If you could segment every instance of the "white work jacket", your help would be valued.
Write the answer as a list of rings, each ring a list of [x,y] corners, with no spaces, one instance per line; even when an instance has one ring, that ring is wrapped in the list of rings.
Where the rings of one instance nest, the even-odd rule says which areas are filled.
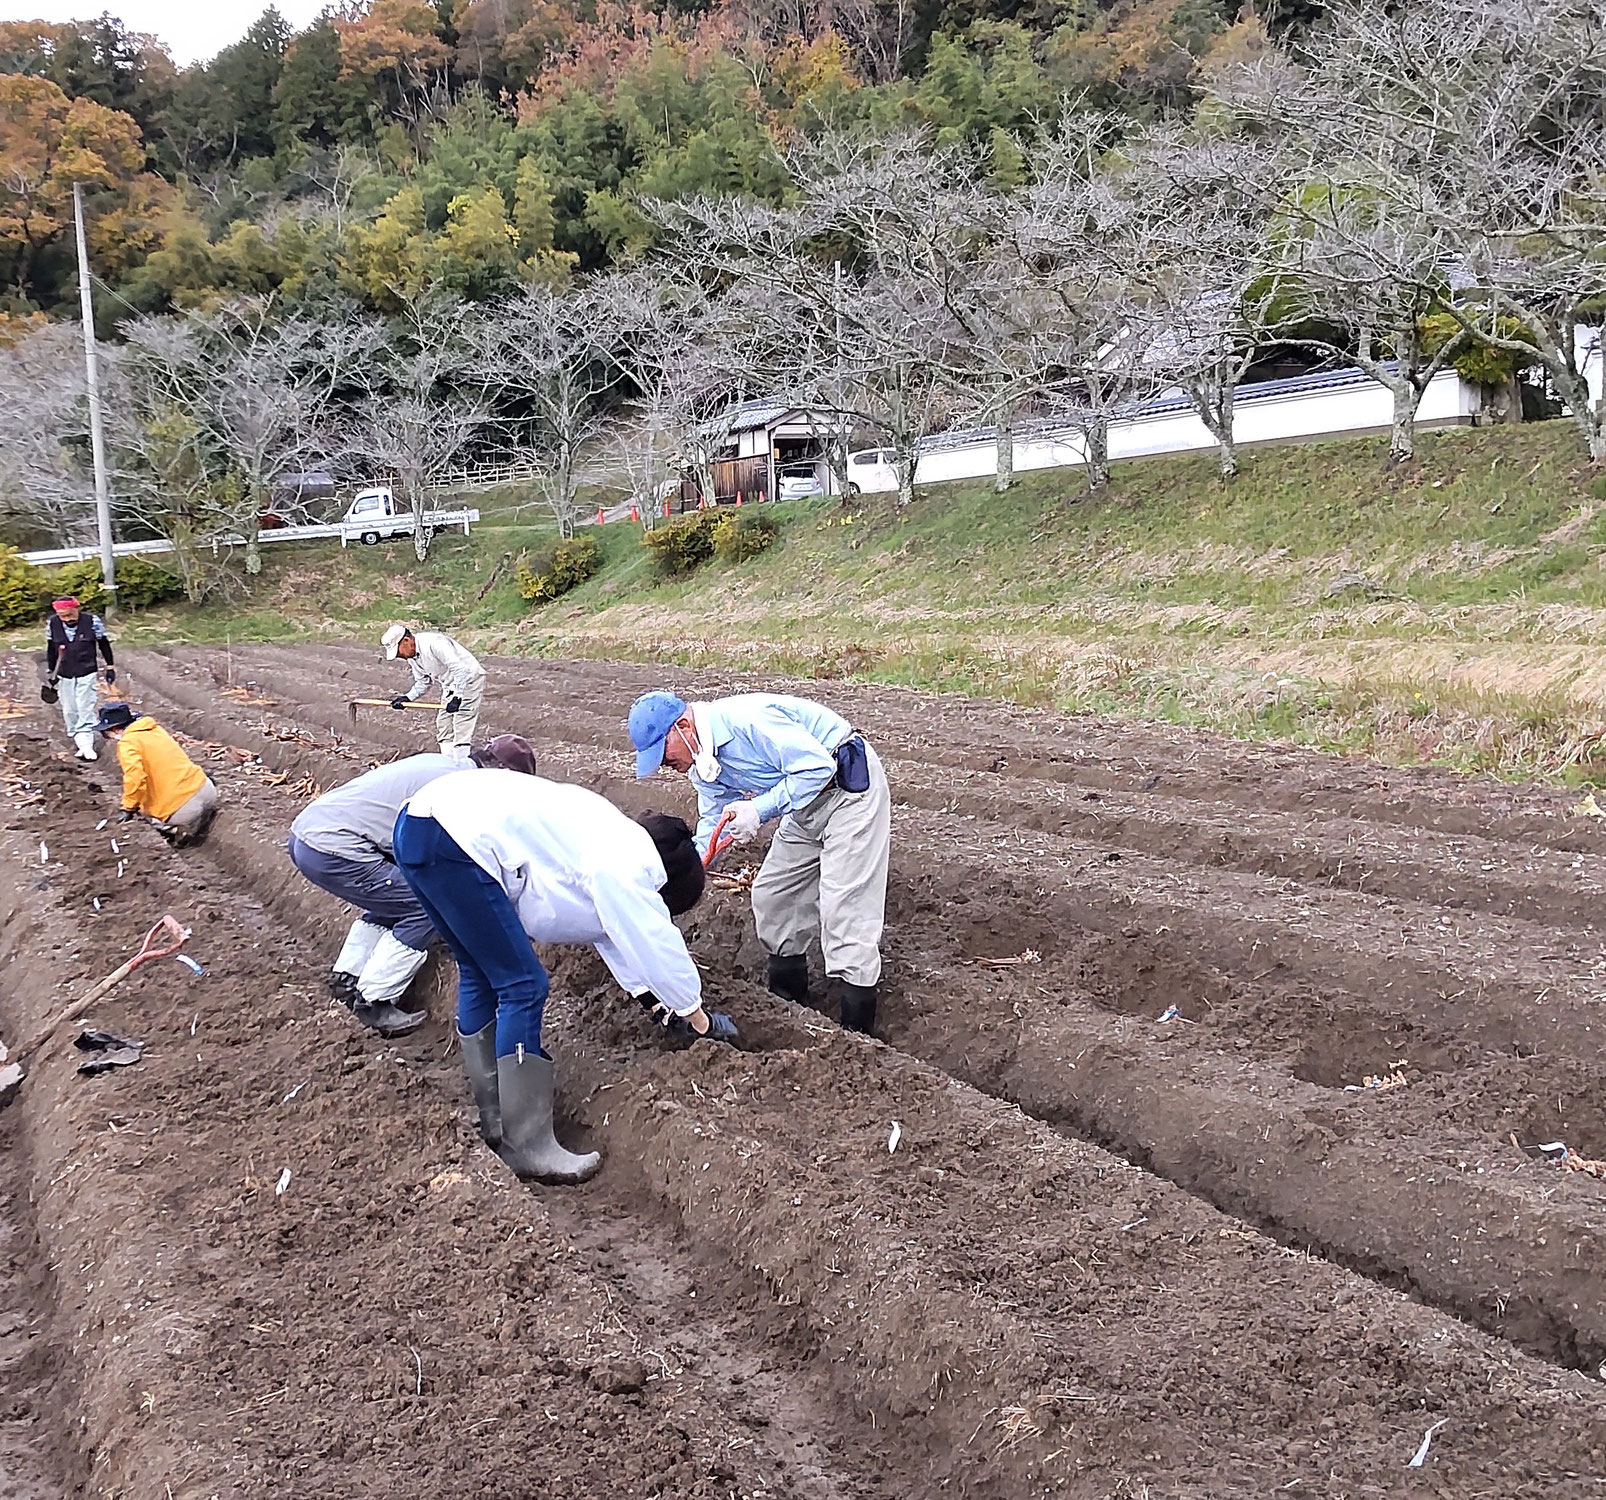
[[[599,795],[580,787],[500,769],[484,769],[469,775],[439,777],[415,793],[405,806],[409,816],[433,818],[471,860],[500,884],[517,911],[524,932],[537,943],[591,943],[622,987],[635,996],[650,991],[677,1015],[693,1013],[702,1003],[700,976],[660,892],[668,877],[648,831]]]
[[[413,686],[405,696],[410,700],[421,699],[432,683],[439,683],[444,699],[453,696],[469,697],[483,689],[485,678],[484,668],[472,653],[444,633],[424,631],[413,633],[417,653],[407,661],[413,672]]]

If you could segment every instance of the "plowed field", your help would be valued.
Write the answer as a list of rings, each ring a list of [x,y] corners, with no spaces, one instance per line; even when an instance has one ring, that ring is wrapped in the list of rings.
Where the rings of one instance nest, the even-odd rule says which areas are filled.
[[[768,995],[743,889],[726,882],[684,924],[713,1002],[743,1026],[743,1049],[667,1051],[589,952],[556,951],[548,1026],[567,1144],[603,1150],[604,1172],[581,1189],[522,1188],[477,1140],[453,1039],[450,962],[425,972],[429,1025],[397,1043],[362,1032],[322,991],[347,912],[296,877],[282,851],[289,822],[310,796],[384,758],[430,746],[431,720],[345,706],[401,681],[371,647],[121,652],[122,691],[190,741],[227,800],[205,847],[173,852],[145,824],[96,826],[116,810],[115,765],[78,766],[24,656],[5,665],[3,1037],[30,1072],[0,1125],[0,1236],[8,1296],[0,1312],[0,1496],[353,1497],[909,1500],[913,1497],[1562,1497],[1606,1495],[1606,1184],[1586,1168],[1605,1153],[1606,833],[1569,792],[1474,782],[1183,733],[835,683],[791,684],[849,715],[881,751],[894,790],[894,853],[880,1038],[867,1040]],[[621,723],[632,695],[660,679],[642,667],[493,659],[484,728],[527,734],[550,775],[596,787],[628,809],[691,810],[678,778],[635,784]],[[40,1024],[124,959],[164,911],[188,925],[203,977],[165,960],[125,980],[88,1018],[146,1044],[135,1067],[82,1078],[67,1033],[30,1051]],[[753,684],[677,670],[672,685],[700,697]]]

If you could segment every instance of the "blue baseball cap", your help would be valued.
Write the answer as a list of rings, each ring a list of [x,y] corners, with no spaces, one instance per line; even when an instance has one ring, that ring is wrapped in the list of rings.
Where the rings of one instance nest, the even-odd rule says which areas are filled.
[[[662,765],[667,736],[671,728],[688,710],[684,700],[669,691],[658,690],[643,694],[633,703],[628,716],[628,730],[631,741],[638,753],[636,773],[638,779],[651,778]]]

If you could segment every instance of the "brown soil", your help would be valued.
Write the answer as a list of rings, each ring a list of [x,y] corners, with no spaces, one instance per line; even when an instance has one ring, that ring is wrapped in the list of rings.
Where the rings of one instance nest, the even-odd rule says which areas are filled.
[[[0,1496],[809,1497],[1492,1497],[1598,1495],[1606,1486],[1601,1365],[1606,1359],[1606,1184],[1543,1159],[1544,1142],[1606,1157],[1606,1099],[1598,1039],[1604,832],[1570,812],[1574,796],[889,690],[812,685],[875,739],[898,800],[882,1041],[865,1041],[761,992],[762,961],[741,890],[719,889],[685,924],[714,1000],[744,1025],[744,1050],[665,1052],[589,952],[556,952],[549,1027],[570,1138],[602,1148],[606,1170],[580,1190],[522,1189],[476,1141],[452,1040],[448,974],[420,986],[430,1024],[398,1044],[362,1034],[320,991],[345,912],[296,877],[281,852],[287,823],[317,787],[428,740],[429,723],[344,705],[395,682],[370,649],[126,652],[128,693],[194,742],[228,802],[203,850],[170,852],[148,827],[95,827],[115,810],[115,767],[77,767],[43,708],[5,725],[4,1037],[12,1046],[118,962],[164,910],[191,926],[202,979],[169,960],[136,973],[92,1017],[147,1044],[137,1067],[80,1078],[65,1035],[40,1050],[1,1127],[0,1230],[11,1294],[0,1314]],[[553,775],[596,785],[630,809],[688,806],[682,785],[633,783],[621,720],[650,672],[611,664],[494,661],[486,728],[527,733]],[[26,702],[35,666],[14,657],[0,687]],[[702,694],[750,684],[678,672],[675,685]],[[1428,1427],[1443,1420],[1423,1467],[1406,1467]]]

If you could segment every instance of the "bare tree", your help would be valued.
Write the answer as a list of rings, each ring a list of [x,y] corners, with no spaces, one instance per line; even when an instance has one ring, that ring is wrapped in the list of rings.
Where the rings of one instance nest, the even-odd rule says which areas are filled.
[[[694,469],[708,479],[703,494],[712,502],[712,474],[698,441],[699,432],[724,390],[718,363],[703,357],[708,346],[719,347],[711,303],[695,280],[663,276],[650,269],[638,268],[616,272],[595,285],[593,295],[606,312],[601,324],[613,337],[605,352],[626,402],[624,420],[614,428],[614,444],[633,496],[638,497],[642,524],[649,528],[662,512],[662,492],[670,480],[676,457],[689,458]]]
[[[740,375],[754,389],[801,407],[821,407],[841,417],[836,430],[855,423],[878,430],[893,451],[900,507],[912,499],[919,440],[952,403],[952,355],[966,334],[945,291],[952,280],[931,270],[932,238],[903,206],[870,192],[868,205],[853,194],[860,168],[879,167],[874,146],[837,138],[796,149],[787,160],[798,191],[794,204],[779,208],[747,201],[701,199],[656,206],[661,221],[672,227],[671,253],[692,277],[731,286],[726,305],[740,308],[750,333],[741,350]]]
[[[260,518],[268,508],[275,476],[325,457],[325,419],[336,391],[361,368],[377,340],[376,326],[339,308],[322,320],[285,307],[271,298],[232,302],[210,312],[186,314],[185,319],[194,342],[194,376],[199,417],[212,445],[241,480],[242,492],[238,526],[245,538],[245,567],[248,575],[260,572]]]
[[[1552,374],[1596,454],[1602,443],[1577,363],[1577,329],[1604,286],[1596,263],[1602,236],[1602,87],[1606,80],[1606,35],[1596,0],[1446,0],[1443,5],[1379,7],[1356,0],[1336,0],[1306,49],[1303,68],[1259,67],[1223,84],[1236,109],[1272,123],[1304,155],[1304,186],[1288,200],[1285,266],[1307,286],[1307,309],[1344,330],[1326,345],[1351,355],[1396,396],[1391,457],[1409,457],[1416,404],[1427,381],[1474,339],[1538,361]],[[1444,313],[1458,328],[1449,340],[1431,346],[1423,337],[1423,320]]]
[[[182,320],[150,320],[130,330],[138,336],[115,353],[104,376],[108,450],[121,512],[135,527],[170,542],[173,563],[192,604],[234,584],[228,561],[245,501],[244,487],[211,448],[201,418],[198,342]]]
[[[542,490],[563,537],[571,536],[579,517],[578,494],[585,454],[604,439],[606,425],[600,402],[619,377],[610,356],[616,346],[617,308],[611,299],[585,284],[527,286],[475,329],[472,370],[484,386],[495,394],[498,420],[518,450],[534,456],[543,474]]]
[[[1033,153],[1033,179],[1012,198],[1009,239],[1013,254],[1015,336],[1006,346],[1011,367],[1030,373],[1043,401],[1058,421],[1078,432],[1082,439],[1088,492],[1097,493],[1109,480],[1109,433],[1114,420],[1136,414],[1156,392],[1174,379],[1174,346],[1166,344],[1164,314],[1139,275],[1128,231],[1133,206],[1112,177],[1091,169],[1090,136],[1068,128],[1042,140]]]
[[[94,490],[88,463],[89,427],[82,358],[73,358],[75,336],[70,325],[52,324],[36,330],[14,344],[0,347],[0,521],[14,537],[62,542],[94,539]]]
[[[1217,445],[1222,477],[1236,476],[1235,407],[1237,390],[1258,357],[1290,331],[1293,303],[1275,266],[1272,233],[1276,218],[1270,186],[1283,179],[1281,154],[1256,137],[1200,137],[1159,125],[1125,147],[1111,173],[1129,205],[1122,250],[1132,267],[1134,280],[1161,326],[1155,344],[1178,373],[1179,383]]]
[[[465,450],[485,429],[491,417],[491,401],[478,384],[484,338],[480,321],[484,315],[434,289],[405,299],[400,313],[390,322],[375,357],[365,361],[353,375],[360,392],[335,438],[336,445],[392,476],[395,487],[412,512],[415,557],[425,560],[432,537],[426,506],[431,489],[459,461]]]

